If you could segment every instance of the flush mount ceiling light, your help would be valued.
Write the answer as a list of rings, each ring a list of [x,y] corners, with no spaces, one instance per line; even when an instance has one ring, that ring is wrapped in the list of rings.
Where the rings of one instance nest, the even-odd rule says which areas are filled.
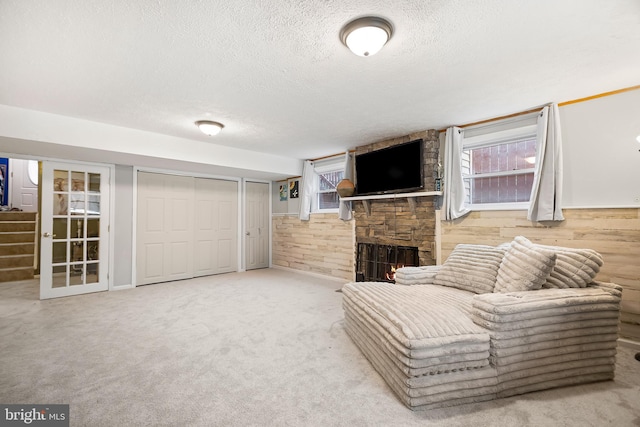
[[[391,37],[393,32],[393,27],[388,21],[382,18],[370,16],[356,19],[346,24],[342,29],[340,33],[340,39],[354,54],[365,57],[374,55],[386,44]]]
[[[196,126],[206,135],[210,136],[214,136],[218,134],[224,127],[224,125],[218,122],[212,121],[208,121],[204,120],[195,122]]]

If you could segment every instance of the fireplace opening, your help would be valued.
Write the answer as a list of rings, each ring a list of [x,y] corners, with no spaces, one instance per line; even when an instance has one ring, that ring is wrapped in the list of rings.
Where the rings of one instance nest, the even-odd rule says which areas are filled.
[[[379,281],[395,283],[395,272],[398,268],[412,266],[419,266],[419,261],[418,248],[416,247],[385,245],[365,243],[358,243],[357,250],[356,281]]]

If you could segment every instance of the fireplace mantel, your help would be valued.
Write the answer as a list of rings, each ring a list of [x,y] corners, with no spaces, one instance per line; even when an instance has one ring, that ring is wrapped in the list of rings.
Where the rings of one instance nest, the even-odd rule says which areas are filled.
[[[391,199],[406,198],[408,201],[414,214],[416,209],[415,198],[417,197],[440,196],[442,195],[442,191],[425,191],[421,192],[402,193],[392,194],[371,195],[363,196],[357,196],[340,198],[341,201],[362,201],[367,216],[370,216],[370,211],[369,200],[384,199]]]

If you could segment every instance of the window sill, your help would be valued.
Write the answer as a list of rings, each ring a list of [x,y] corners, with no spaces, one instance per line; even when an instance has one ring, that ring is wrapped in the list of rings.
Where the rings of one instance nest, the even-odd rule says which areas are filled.
[[[528,210],[529,206],[529,202],[519,202],[517,203],[495,203],[479,204],[467,205],[466,207],[472,211],[493,211],[516,210]]]
[[[315,210],[310,213],[312,214],[320,214],[335,213],[339,213],[339,209],[325,209],[321,210]]]

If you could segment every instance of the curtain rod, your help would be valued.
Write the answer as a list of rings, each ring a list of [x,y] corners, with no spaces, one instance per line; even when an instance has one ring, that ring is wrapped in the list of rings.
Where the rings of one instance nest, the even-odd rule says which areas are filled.
[[[616,90],[602,93],[596,95],[562,102],[557,104],[559,107],[582,102],[626,92],[640,89],[640,85],[630,87]],[[545,105],[539,106],[539,107],[520,112],[484,120],[461,125],[456,127],[464,128],[477,125],[519,116],[536,112],[541,110]],[[447,128],[437,130],[440,132],[446,131]]]
[[[344,151],[340,153],[324,156],[317,158],[310,159],[308,160],[314,162],[317,161],[345,155],[344,154]],[[290,180],[295,179],[301,178],[301,176],[291,176],[293,177],[288,177],[287,179],[276,181],[274,182],[282,182]],[[355,150],[348,150],[349,153],[355,153]]]
[[[292,176],[294,177],[289,177],[285,179],[276,181],[273,182],[287,182],[289,180],[301,178],[301,176]]]
[[[635,86],[629,87],[612,91],[606,92],[591,96],[563,102],[557,104],[560,107],[571,104],[583,102],[599,98],[613,95],[626,92],[640,89],[640,84]]]
[[[343,152],[341,153],[333,154],[320,157],[319,158],[309,159],[311,161],[317,161],[326,159],[334,157],[342,156],[346,153]],[[348,150],[349,153],[353,153],[356,151],[354,150]]]
[[[528,110],[515,113],[492,118],[465,124],[463,125],[458,125],[459,128],[464,128],[484,124],[502,120],[528,114],[536,113],[540,111],[545,105],[539,107],[530,109]],[[437,130],[440,132],[446,131],[447,128]]]

